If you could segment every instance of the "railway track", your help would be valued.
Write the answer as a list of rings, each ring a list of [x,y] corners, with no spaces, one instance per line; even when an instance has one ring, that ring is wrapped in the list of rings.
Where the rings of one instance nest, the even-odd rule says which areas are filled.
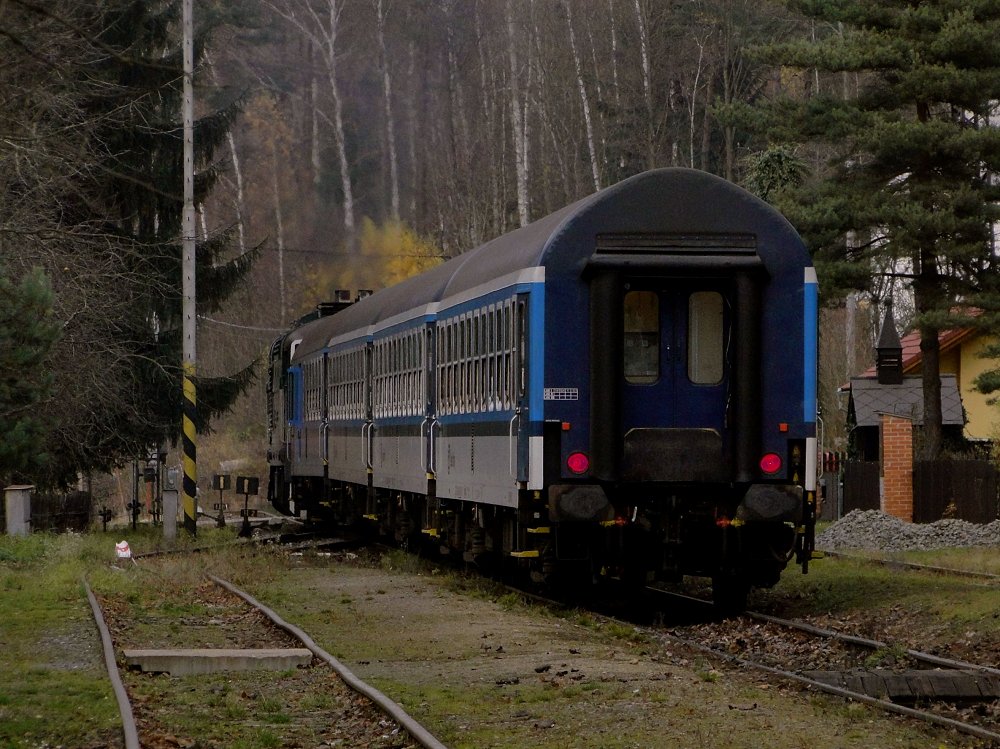
[[[969,734],[986,746],[1000,745],[1000,733],[997,729],[996,701],[971,705],[928,704],[928,699],[904,703],[897,699],[885,699],[813,678],[815,671],[837,671],[843,673],[883,665],[914,670],[918,663],[938,670],[975,667],[971,664],[954,663],[925,653],[930,660],[920,660],[919,655],[883,642],[866,642],[843,633],[835,633],[763,615],[752,615],[729,622],[717,621],[710,603],[694,597],[680,597],[660,591],[650,591],[650,604],[631,610],[626,621],[632,628],[641,617],[641,629],[652,640],[659,640],[677,653],[676,642],[703,654],[709,663],[724,660],[741,669],[756,668],[769,675],[766,680],[797,682],[805,687]],[[140,730],[149,724],[150,705],[170,698],[145,692],[136,700],[135,711]],[[330,544],[332,539],[311,539],[280,546],[292,553]],[[134,692],[136,680],[144,688],[157,678],[123,671],[122,678],[127,689]],[[544,596],[514,589],[527,598],[565,608],[582,606],[579,600],[551,601]],[[222,591],[232,606],[233,596],[215,583],[207,584],[208,603],[218,608]],[[252,701],[270,703],[274,699],[265,688],[255,684],[252,688]],[[297,672],[290,688],[306,695],[312,687]],[[237,624],[250,610],[228,614],[224,608],[218,619],[232,618]],[[315,671],[318,667],[327,668],[328,662],[320,655],[313,658],[313,667],[296,671]],[[402,731],[397,732],[394,743],[373,746],[412,747],[417,743],[402,743]],[[656,609],[671,612],[669,619],[654,627]],[[269,643],[265,636],[252,637],[244,632],[239,641],[252,639],[259,645]],[[164,724],[152,725],[154,738],[168,733]],[[613,613],[613,598],[594,611]],[[258,724],[267,722],[267,715],[253,718]],[[210,691],[202,700],[209,702],[216,698]],[[145,742],[141,745],[157,747],[169,745]],[[284,642],[301,647],[301,639]],[[225,694],[231,703],[236,689]],[[240,604],[249,606],[251,602],[241,598]],[[222,746],[226,743],[209,743],[205,746]],[[391,723],[384,715],[377,720]],[[683,616],[673,615],[683,607]],[[351,709],[358,713],[363,708],[356,706]],[[197,629],[199,622],[187,622]]]
[[[721,619],[711,601],[659,588],[646,588],[646,599],[622,615],[621,600],[606,596],[583,605],[606,617],[643,629],[652,636],[678,643],[744,668],[757,669],[813,689],[974,736],[987,742],[986,746],[1000,746],[1000,668],[947,658],[898,645],[817,627],[807,623],[751,611],[736,619]],[[555,598],[511,584],[509,590],[537,603],[562,609],[582,604],[580,599]],[[899,568],[982,579],[989,584],[1000,576],[898,562],[888,563]],[[839,554],[833,555],[867,562],[876,560]],[[670,611],[668,618],[657,611]],[[650,621],[668,622],[650,626]]]
[[[683,646],[738,667],[762,671],[776,678],[921,721],[949,728],[985,741],[984,746],[1000,746],[1000,668],[951,659],[894,644],[818,627],[808,623],[750,611],[737,618],[721,619],[711,601],[659,588],[647,588],[645,603],[622,619],[613,612],[614,603],[604,600],[595,607],[602,616],[639,628],[654,639]],[[532,601],[561,608],[567,606],[567,601],[511,588]],[[671,614],[656,614],[658,608]],[[649,625],[651,618],[661,623]]]
[[[821,628],[807,623],[749,611],[739,618],[650,631],[655,637],[685,645],[739,667],[759,670],[813,689],[965,733],[986,741],[988,746],[1000,745],[1000,668],[946,658],[903,646]],[[703,605],[710,612],[710,602],[660,591],[656,594],[682,601],[685,606]]]
[[[938,575],[968,578],[980,580],[990,583],[1000,584],[1000,575],[984,572],[947,567],[928,565],[889,559],[884,559],[832,551],[822,551],[823,556],[835,559],[882,566],[893,569],[928,573]]]
[[[120,708],[125,749],[196,746],[227,746],[247,736],[267,736],[263,745],[359,745],[392,749],[445,749],[434,736],[385,695],[359,679],[304,632],[231,583],[211,575],[208,580],[183,591],[163,580],[167,602],[160,610],[147,609],[139,617],[119,595],[99,598],[83,580],[101,638],[106,665]],[[310,547],[328,545],[330,540],[312,539]],[[303,549],[303,541],[288,546],[289,550]]]

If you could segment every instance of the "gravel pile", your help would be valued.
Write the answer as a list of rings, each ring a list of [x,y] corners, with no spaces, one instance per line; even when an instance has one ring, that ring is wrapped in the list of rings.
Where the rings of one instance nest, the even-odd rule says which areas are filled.
[[[893,551],[926,550],[947,547],[1000,546],[1000,520],[983,525],[952,519],[946,519],[927,524],[908,523],[876,510],[853,510],[816,537],[816,548],[825,550],[858,549]]]

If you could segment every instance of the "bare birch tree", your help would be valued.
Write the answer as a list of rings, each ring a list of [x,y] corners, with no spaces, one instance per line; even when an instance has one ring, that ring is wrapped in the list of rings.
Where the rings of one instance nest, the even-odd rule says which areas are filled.
[[[511,0],[506,0],[507,49],[510,75],[508,83],[509,95],[509,104],[512,122],[512,137],[515,154],[517,208],[520,225],[525,227],[530,221],[528,182],[529,163],[528,158],[528,139],[525,112],[521,109],[524,104],[520,87],[520,66],[517,51],[517,34],[514,22],[514,14]]]
[[[339,59],[338,34],[343,6],[336,0],[324,0],[315,4],[310,0],[295,0],[287,5],[270,3],[270,8],[299,32],[321,52],[333,107],[332,123],[335,147],[338,160],[340,183],[343,196],[344,226],[349,244],[353,247],[356,237],[356,223],[352,177],[347,152],[343,100],[338,79],[338,63]]]
[[[584,122],[594,188],[595,192],[601,189],[600,168],[594,138],[594,131],[589,101],[586,87],[584,83],[580,58],[576,43],[570,3],[564,0],[562,4],[564,10],[568,33],[568,37],[576,75],[576,81]]]
[[[654,162],[654,126],[655,121],[652,91],[652,81],[650,51],[650,43],[646,13],[642,0],[634,0],[634,7],[640,45],[640,59],[642,78],[642,88],[647,118],[647,133],[648,139],[647,146],[648,166],[652,166]]]
[[[382,76],[383,100],[383,108],[385,120],[385,134],[390,177],[391,213],[392,219],[398,223],[400,217],[400,195],[398,162],[392,102],[392,83],[389,56],[386,48],[385,27],[388,11],[385,0],[375,0],[376,22],[376,28]]]

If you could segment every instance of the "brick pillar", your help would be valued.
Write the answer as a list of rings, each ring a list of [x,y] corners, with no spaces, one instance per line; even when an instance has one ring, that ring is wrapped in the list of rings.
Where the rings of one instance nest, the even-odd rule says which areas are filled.
[[[881,417],[881,472],[882,476],[881,511],[907,522],[913,521],[913,425],[910,419],[883,413]]]

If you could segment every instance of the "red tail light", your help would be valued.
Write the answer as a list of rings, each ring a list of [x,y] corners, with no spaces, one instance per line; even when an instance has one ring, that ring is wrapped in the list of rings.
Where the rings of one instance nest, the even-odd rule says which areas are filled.
[[[768,474],[774,474],[781,470],[782,466],[782,459],[778,454],[772,453],[767,453],[760,459],[759,466],[763,473]]]
[[[589,457],[584,453],[580,452],[576,452],[569,455],[567,459],[567,466],[572,473],[577,474],[581,474],[586,473],[589,469]]]

